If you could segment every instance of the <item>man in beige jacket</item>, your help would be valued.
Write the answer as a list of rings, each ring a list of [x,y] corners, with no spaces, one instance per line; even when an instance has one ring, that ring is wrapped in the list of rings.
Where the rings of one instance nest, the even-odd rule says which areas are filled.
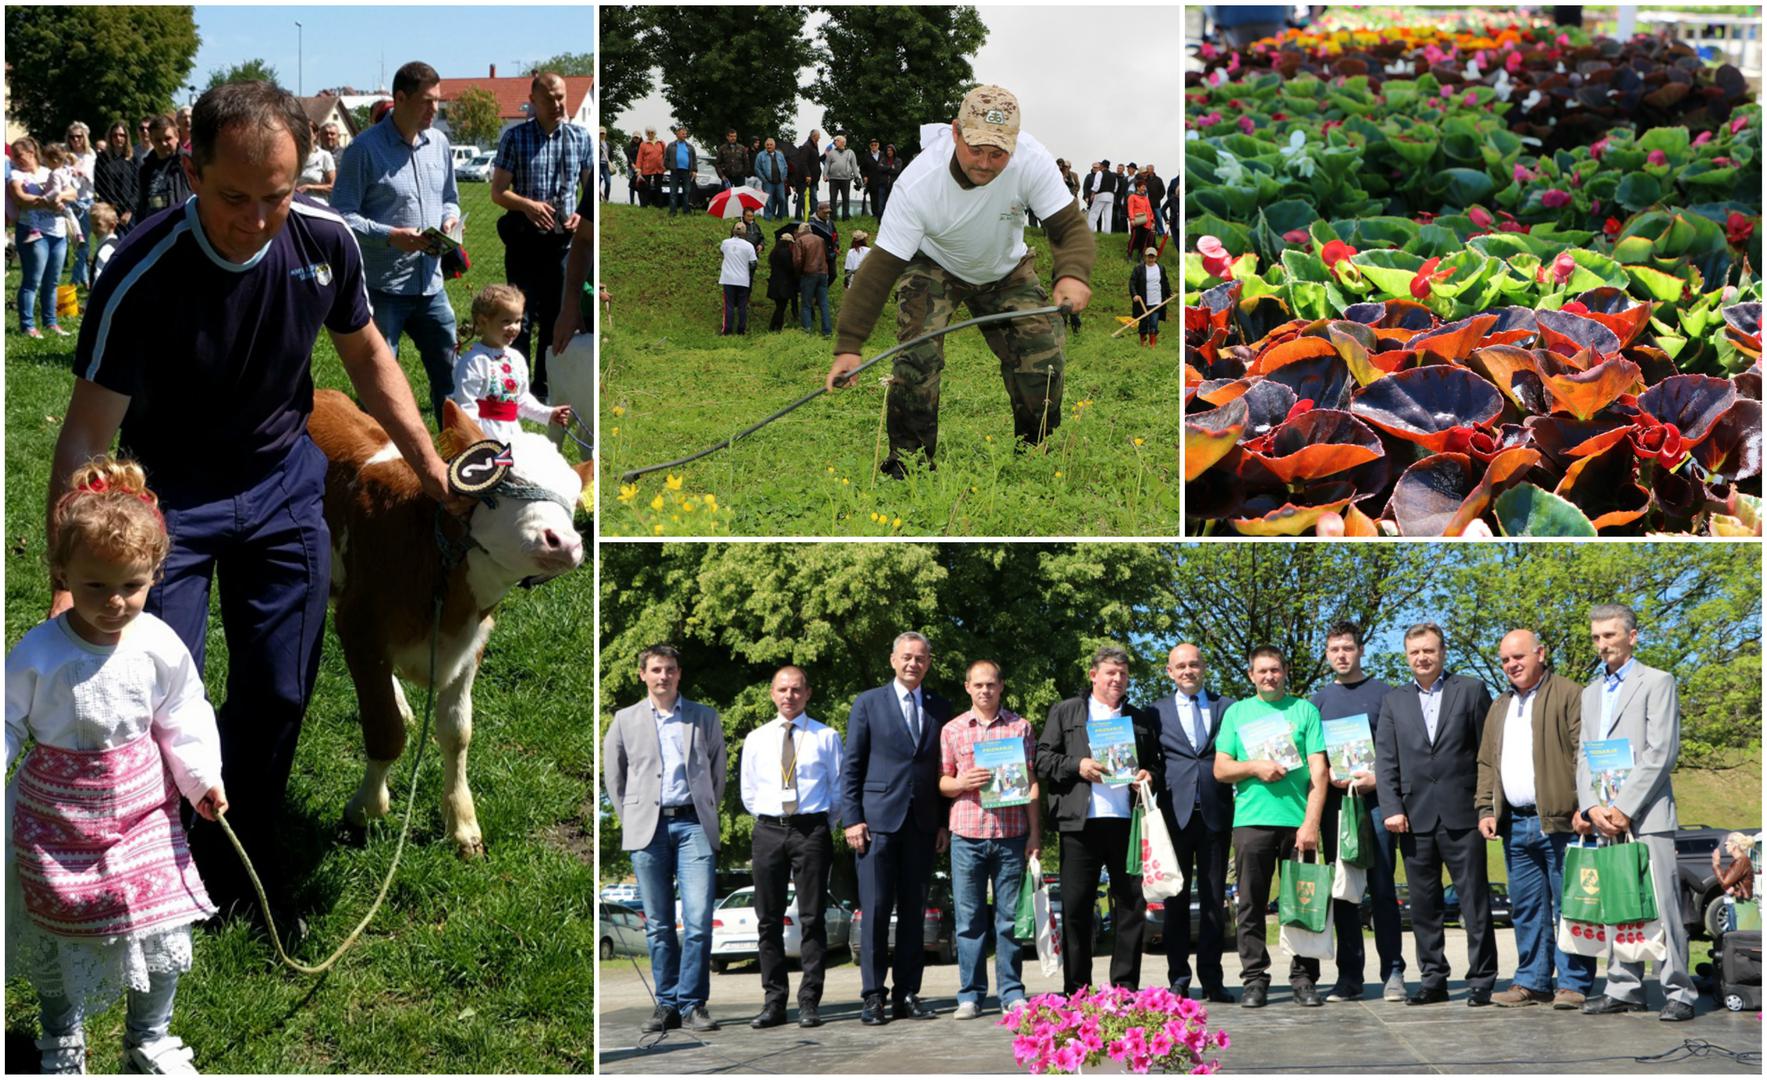
[[[1511,688],[1494,702],[1486,719],[1479,754],[1475,801],[1482,836],[1503,842],[1518,956],[1517,967],[1511,986],[1491,999],[1498,1006],[1517,1007],[1549,1002],[1556,1009],[1580,1009],[1594,985],[1594,958],[1569,954],[1555,947],[1565,851],[1575,832],[1589,831],[1577,810],[1576,765],[1581,727],[1581,685],[1547,670],[1547,651],[1532,629],[1514,629],[1501,640],[1498,656]],[[1552,987],[1555,964],[1559,976],[1556,993]]]

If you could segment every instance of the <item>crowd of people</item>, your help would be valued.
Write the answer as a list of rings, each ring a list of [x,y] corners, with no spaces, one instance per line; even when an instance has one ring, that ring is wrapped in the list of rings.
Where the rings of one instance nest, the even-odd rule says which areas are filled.
[[[1135,777],[1152,791],[1184,881],[1164,907],[1165,981],[1176,994],[1232,1003],[1224,968],[1228,859],[1236,869],[1235,923],[1242,1007],[1265,1007],[1272,978],[1265,926],[1273,881],[1289,857],[1337,862],[1340,818],[1356,806],[1369,822],[1348,821],[1374,851],[1366,860],[1381,997],[1415,1007],[1449,1002],[1450,967],[1445,948],[1443,868],[1458,892],[1467,948],[1467,1006],[1535,1006],[1602,1014],[1645,1010],[1644,964],[1611,957],[1599,995],[1595,958],[1566,950],[1558,933],[1565,850],[1580,837],[1635,838],[1650,850],[1650,877],[1665,912],[1676,911],[1673,774],[1680,740],[1676,678],[1637,659],[1637,616],[1625,604],[1596,604],[1588,614],[1600,666],[1586,686],[1550,669],[1548,650],[1532,629],[1514,628],[1494,648],[1508,684],[1494,702],[1481,680],[1445,671],[1445,631],[1422,621],[1402,635],[1411,681],[1392,686],[1363,670],[1363,630],[1341,622],[1325,638],[1333,680],[1304,700],[1288,689],[1289,658],[1271,645],[1252,650],[1246,673],[1256,695],[1233,702],[1212,686],[1200,647],[1181,643],[1167,657],[1173,689],[1145,707],[1128,700],[1130,654],[1108,646],[1091,656],[1087,691],[1051,706],[1040,732],[1001,703],[1009,674],[993,659],[972,659],[962,671],[969,708],[960,712],[926,688],[934,659],[925,636],[905,631],[891,645],[892,680],[853,701],[844,734],[810,716],[811,675],[798,665],[778,668],[769,689],[777,714],[745,735],[740,760],[742,806],[754,819],[751,851],[765,1004],[752,1027],[785,1024],[789,997],[781,922],[794,887],[803,966],[797,1023],[819,1025],[827,926],[815,898],[827,894],[837,828],[856,861],[862,928],[856,930],[865,1024],[934,1016],[922,997],[923,950],[888,942],[919,942],[932,869],[948,849],[955,918],[957,1020],[977,1017],[990,993],[984,948],[995,941],[996,993],[1005,1012],[1025,1000],[1021,960],[1037,943],[1017,937],[1013,920],[1028,858],[1059,844],[1060,956],[1064,993],[1094,985],[1095,897],[1107,872],[1111,928],[1109,985],[1140,987],[1146,910],[1138,852],[1131,852],[1132,788],[1108,778],[1088,724],[1124,717],[1134,745]],[[603,750],[605,781],[639,885],[658,1004],[643,1030],[717,1029],[708,1007],[715,875],[727,770],[723,728],[715,711],[682,695],[679,651],[663,643],[637,658],[646,698],[615,713]],[[1306,1008],[1365,997],[1361,896],[1332,900],[1325,938],[1337,972],[1322,994],[1320,959],[1295,953],[1287,968],[1293,1003]],[[981,800],[992,773],[977,766],[977,745],[1007,739],[1035,776],[1026,804],[990,807]],[[1509,987],[1497,991],[1498,955],[1489,902],[1485,844],[1502,843],[1518,959]],[[1694,1015],[1686,928],[1673,913],[1663,919],[1668,956],[1656,967],[1667,1001],[1659,1020],[1685,1021]],[[1611,802],[1601,799],[1583,747],[1627,739],[1635,762]],[[1373,758],[1333,772],[1322,730],[1333,721],[1370,730]],[[1419,974],[1409,987],[1393,875],[1404,864]],[[1201,933],[1193,943],[1187,911],[1197,898]]]

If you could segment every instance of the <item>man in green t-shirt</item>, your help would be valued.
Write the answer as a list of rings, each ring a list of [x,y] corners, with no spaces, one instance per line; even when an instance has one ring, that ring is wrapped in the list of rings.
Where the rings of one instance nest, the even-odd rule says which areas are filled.
[[[1311,703],[1288,694],[1286,658],[1275,646],[1261,646],[1250,653],[1248,674],[1258,696],[1237,702],[1226,712],[1216,742],[1215,779],[1235,784],[1233,844],[1238,885],[1237,925],[1244,1007],[1257,1008],[1266,1004],[1270,960],[1265,938],[1265,914],[1277,865],[1294,850],[1317,852],[1320,845],[1320,825],[1329,778],[1320,714]],[[1294,957],[1289,973],[1295,1003],[1305,1006],[1320,1006],[1318,959]]]

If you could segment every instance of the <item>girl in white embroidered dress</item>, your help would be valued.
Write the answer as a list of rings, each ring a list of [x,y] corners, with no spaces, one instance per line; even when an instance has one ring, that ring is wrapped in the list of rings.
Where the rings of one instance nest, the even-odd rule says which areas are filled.
[[[455,368],[455,399],[477,422],[487,437],[512,445],[514,435],[521,431],[520,420],[562,426],[568,423],[571,413],[569,405],[551,407],[539,401],[530,390],[527,364],[521,354],[509,344],[520,334],[524,316],[524,297],[520,290],[510,285],[489,285],[473,297],[470,336],[479,337],[479,343],[459,353]]]
[[[73,608],[29,631],[6,657],[6,767],[32,743],[6,793],[8,969],[28,974],[39,996],[43,1072],[85,1072],[84,1020],[127,993],[124,1068],[141,1072],[193,1072],[192,1051],[168,1030],[179,975],[191,967],[191,924],[215,914],[192,861],[177,813],[181,795],[209,820],[226,809],[216,722],[191,655],[169,626],[143,609],[170,547],[165,524],[139,465],[102,456],[75,470],[69,492],[52,511],[49,563],[56,586],[70,591]]]

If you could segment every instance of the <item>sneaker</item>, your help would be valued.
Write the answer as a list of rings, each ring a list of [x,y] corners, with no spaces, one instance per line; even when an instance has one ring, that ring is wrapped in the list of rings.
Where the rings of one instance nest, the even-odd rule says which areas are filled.
[[[972,1001],[959,1002],[953,1017],[958,1020],[969,1020],[977,1018],[980,1014],[980,1009],[977,1003]]]
[[[49,330],[58,336],[65,338],[71,336],[69,332],[58,325],[50,325]]]
[[[85,1046],[82,1033],[60,1036],[46,1036],[35,1041],[40,1053],[40,1065],[39,1070],[40,1074],[81,1075],[86,1074],[85,1059]]]
[[[1346,987],[1334,985],[1323,995],[1323,1000],[1327,1002],[1339,1002],[1358,1001],[1364,999],[1364,993],[1361,986]]]
[[[1002,1003],[1002,1012],[1003,1016],[1009,1016],[1015,1010],[1027,1004],[1027,999],[1023,997],[1018,997]]]
[[[1569,989],[1559,989],[1554,994],[1551,1001],[1551,1007],[1555,1010],[1580,1010],[1586,1000],[1586,995]]]
[[[194,1075],[198,1073],[193,1064],[194,1052],[177,1037],[170,1035],[135,1046],[125,1046],[123,1066],[123,1072],[146,1074],[171,1074]]]
[[[26,336],[36,339],[40,339],[44,336],[41,331],[34,327],[24,330]]]
[[[1512,985],[1508,989],[1492,995],[1491,1003],[1500,1007],[1522,1007],[1551,1002],[1555,999],[1545,991],[1534,990],[1518,985]]]
[[[641,1026],[641,1032],[647,1034],[661,1033],[673,1029],[681,1028],[681,1017],[679,1012],[674,1008],[668,1005],[658,1004],[655,1008],[652,1015]]]
[[[1405,981],[1402,973],[1394,972],[1386,981],[1383,988],[1383,1000],[1387,1002],[1405,1002],[1407,995]]]
[[[704,1005],[700,1005],[692,1007],[681,1021],[687,1029],[696,1032],[710,1032],[719,1030],[719,1023],[713,1019]]]

